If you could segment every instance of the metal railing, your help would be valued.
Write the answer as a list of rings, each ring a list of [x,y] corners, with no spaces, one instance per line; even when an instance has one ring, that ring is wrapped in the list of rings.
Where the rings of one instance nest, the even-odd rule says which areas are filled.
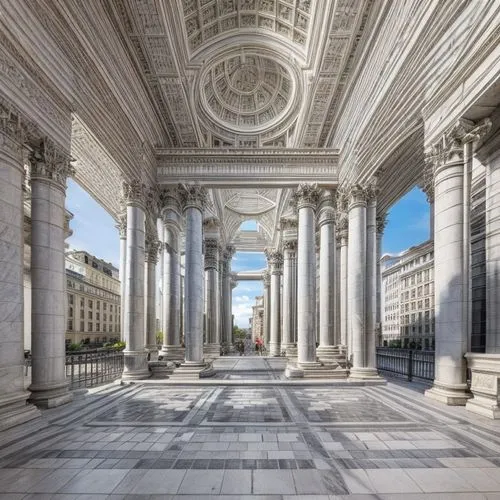
[[[123,352],[114,350],[91,350],[66,353],[66,376],[70,383],[70,389],[86,388],[113,381],[121,377],[123,370]]]
[[[406,349],[381,347],[377,347],[376,352],[378,370],[406,377],[410,382],[414,378],[425,380],[434,380],[435,355],[434,351],[429,351]]]

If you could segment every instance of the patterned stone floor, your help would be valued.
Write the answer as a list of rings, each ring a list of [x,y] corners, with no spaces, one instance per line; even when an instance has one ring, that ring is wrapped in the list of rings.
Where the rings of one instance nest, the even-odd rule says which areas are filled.
[[[278,374],[279,362],[258,358],[226,358],[215,364],[222,378],[216,383],[182,386],[148,383],[123,386],[113,385],[100,388],[64,407],[46,411],[39,421],[0,434],[0,499],[227,499],[285,500],[289,499],[398,500],[425,499],[500,500],[500,424],[471,414],[462,408],[447,408],[424,398],[421,386],[392,382],[385,386],[364,387],[349,385],[284,383]],[[230,375],[251,377],[255,385],[235,385]],[[259,375],[268,385],[259,385]]]

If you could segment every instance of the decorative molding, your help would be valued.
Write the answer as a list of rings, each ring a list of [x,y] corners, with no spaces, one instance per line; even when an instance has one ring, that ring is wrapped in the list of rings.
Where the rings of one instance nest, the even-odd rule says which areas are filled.
[[[313,181],[322,186],[331,187],[336,185],[338,177],[338,150],[322,150],[244,149],[222,149],[179,149],[157,150],[158,164],[158,183],[165,185],[202,179],[205,187],[214,187],[238,185],[244,187],[265,186],[294,187],[304,181]]]
[[[47,180],[53,182],[59,187],[64,190],[66,189],[66,182],[68,177],[74,175],[75,171],[74,167],[70,164],[71,158],[69,154],[63,150],[50,139],[44,139],[38,147],[34,148],[29,158],[31,170],[30,175],[32,183],[36,179]]]

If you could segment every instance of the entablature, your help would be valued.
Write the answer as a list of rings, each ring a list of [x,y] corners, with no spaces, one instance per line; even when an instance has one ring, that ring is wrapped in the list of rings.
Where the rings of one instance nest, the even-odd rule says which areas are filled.
[[[274,149],[158,149],[157,154],[158,161],[157,180],[159,184],[176,184],[180,182],[197,182],[209,187],[239,186],[243,187],[262,186],[293,187],[303,182],[313,182],[322,187],[335,187],[338,182],[338,151],[330,149],[294,149],[290,150]]]

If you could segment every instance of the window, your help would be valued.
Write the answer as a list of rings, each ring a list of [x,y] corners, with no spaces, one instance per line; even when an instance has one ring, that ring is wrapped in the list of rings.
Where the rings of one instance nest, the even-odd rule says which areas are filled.
[[[110,323],[111,322],[113,321],[113,316],[114,315],[110,314],[109,319]]]
[[[70,305],[73,305],[74,303],[74,295],[72,294],[68,294],[68,301]]]
[[[107,314],[105,313],[103,313],[103,320],[106,321],[107,321]]]
[[[96,306],[97,310],[100,310],[100,301],[96,301]]]
[[[93,315],[92,311],[88,311],[88,319],[92,320],[93,319]]]
[[[68,325],[67,327],[68,331],[73,331],[73,320],[71,319],[68,320]]]
[[[80,321],[80,331],[83,332],[85,330],[84,325],[84,321]]]
[[[68,314],[71,319],[73,316],[73,307],[69,307],[69,314]]]
[[[89,299],[88,302],[88,306],[91,310],[93,307],[93,301]]]
[[[84,309],[80,309],[80,319],[84,319]]]
[[[110,306],[109,311],[112,312],[113,310],[113,306],[111,303]]]
[[[96,323],[96,331],[100,331],[100,323]]]
[[[84,300],[82,297],[80,300],[80,307],[83,308],[84,308]]]
[[[100,319],[100,313],[98,312],[96,312],[96,320],[99,321]]]
[[[94,323],[90,322],[88,324],[88,331],[91,332],[93,331],[93,324]]]
[[[107,309],[107,304],[105,301],[103,304],[103,310],[106,311]]]

